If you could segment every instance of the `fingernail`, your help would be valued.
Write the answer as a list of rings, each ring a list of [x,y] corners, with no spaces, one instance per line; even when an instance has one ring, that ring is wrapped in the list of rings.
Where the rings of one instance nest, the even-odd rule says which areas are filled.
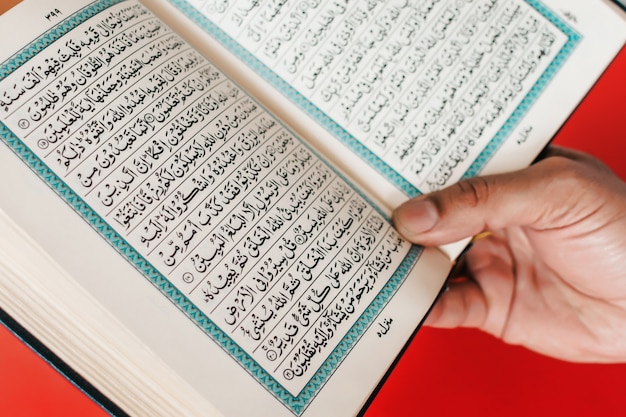
[[[432,229],[437,223],[439,219],[438,211],[436,206],[431,200],[425,199],[418,199],[406,202],[396,211],[395,220],[396,226],[399,232],[406,236],[415,236],[426,232]]]

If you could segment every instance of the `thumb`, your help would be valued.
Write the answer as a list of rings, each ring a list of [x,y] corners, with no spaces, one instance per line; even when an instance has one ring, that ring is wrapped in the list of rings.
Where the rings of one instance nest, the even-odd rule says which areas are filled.
[[[567,151],[567,157],[558,156],[548,158],[524,170],[505,174],[471,178],[430,194],[415,198],[398,207],[394,213],[394,222],[398,231],[412,242],[430,246],[451,243],[487,230],[497,230],[513,226],[525,226],[541,230],[568,226],[597,210],[598,200],[591,196],[589,190],[601,188],[600,173],[606,174],[606,169],[597,170],[599,162],[587,156]]]

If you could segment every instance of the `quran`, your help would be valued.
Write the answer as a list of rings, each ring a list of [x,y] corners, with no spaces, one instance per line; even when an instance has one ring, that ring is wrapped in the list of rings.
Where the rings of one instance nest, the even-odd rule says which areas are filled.
[[[390,220],[393,209],[405,200],[472,176],[514,170],[532,163],[622,47],[626,38],[626,20],[618,5],[602,0],[375,0],[361,1],[97,0],[24,0],[0,15],[0,307],[110,400],[130,415],[267,416],[346,416],[359,414],[426,316],[467,241],[435,249],[411,245],[395,231]]]

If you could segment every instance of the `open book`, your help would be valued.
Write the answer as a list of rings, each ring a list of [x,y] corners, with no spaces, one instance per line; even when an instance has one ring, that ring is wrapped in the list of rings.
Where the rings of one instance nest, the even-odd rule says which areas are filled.
[[[443,248],[416,248],[400,237],[389,221],[394,207],[411,197],[443,187],[469,176],[522,168],[534,159],[622,47],[626,38],[626,20],[617,6],[601,0],[399,0],[356,2],[307,0],[287,1],[149,0],[143,1],[25,0],[0,17],[0,307],[121,408],[132,415],[343,416],[358,414],[433,304],[465,242]]]

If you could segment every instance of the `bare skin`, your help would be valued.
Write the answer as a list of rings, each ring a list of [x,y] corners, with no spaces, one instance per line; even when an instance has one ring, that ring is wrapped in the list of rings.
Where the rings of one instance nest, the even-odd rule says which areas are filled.
[[[576,362],[626,362],[626,185],[601,163],[592,157],[569,150],[555,148],[550,150],[551,156],[528,168],[514,173],[470,179],[440,191],[411,200],[395,210],[394,221],[400,233],[415,243],[432,246],[449,243],[489,230],[490,236],[477,241],[467,253],[461,279],[453,280],[427,320],[427,325],[448,328],[461,326],[479,328],[509,343],[522,345],[549,356]]]

